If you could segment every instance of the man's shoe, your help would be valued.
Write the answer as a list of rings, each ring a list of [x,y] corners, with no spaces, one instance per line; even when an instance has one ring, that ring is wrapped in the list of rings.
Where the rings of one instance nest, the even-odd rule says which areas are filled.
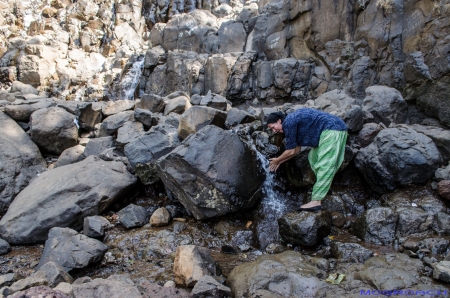
[[[322,210],[322,207],[319,205],[320,206],[316,206],[307,208],[301,208],[297,211],[304,211],[317,212]]]

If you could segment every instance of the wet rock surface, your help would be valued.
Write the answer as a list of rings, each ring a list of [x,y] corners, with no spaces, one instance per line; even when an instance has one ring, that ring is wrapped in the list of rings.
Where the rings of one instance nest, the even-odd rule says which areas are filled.
[[[325,237],[330,233],[331,227],[331,213],[324,211],[316,213],[308,212],[296,212],[285,215],[278,220],[279,227],[281,236],[286,243],[290,243],[295,245],[314,246],[318,245],[324,237]]]

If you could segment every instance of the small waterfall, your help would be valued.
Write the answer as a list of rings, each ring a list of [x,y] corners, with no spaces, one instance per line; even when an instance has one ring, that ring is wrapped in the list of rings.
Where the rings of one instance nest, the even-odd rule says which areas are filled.
[[[275,181],[275,172],[270,172],[269,167],[269,160],[261,153],[255,148],[253,149],[256,151],[258,160],[262,163],[264,171],[266,172],[266,178],[263,185],[263,198],[260,203],[269,210],[275,213],[276,216],[281,216],[286,210],[286,204],[285,206],[286,199],[284,198],[284,194],[277,191],[275,189],[276,186],[280,186],[278,182]]]
[[[119,78],[113,81],[110,89],[108,99],[113,101],[120,100],[134,100],[134,95],[141,78],[144,62],[144,55],[136,58],[134,62],[128,64],[123,70]]]
[[[264,250],[268,244],[280,242],[277,221],[283,214],[287,213],[288,209],[287,203],[288,199],[285,193],[277,190],[278,189],[284,189],[282,183],[277,180],[275,172],[270,172],[269,167],[270,162],[266,156],[257,149],[251,137],[241,135],[243,134],[235,130],[233,131],[242,136],[240,138],[255,153],[257,158],[261,163],[262,167],[261,170],[265,172],[266,178],[262,186],[262,198],[256,211],[258,219],[256,223],[257,238],[260,245],[261,250]]]

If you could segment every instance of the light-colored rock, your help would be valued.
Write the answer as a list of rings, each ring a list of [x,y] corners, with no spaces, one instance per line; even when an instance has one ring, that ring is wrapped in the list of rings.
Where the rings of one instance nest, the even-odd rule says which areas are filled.
[[[188,287],[193,287],[204,275],[216,275],[216,265],[214,261],[211,257],[208,249],[192,245],[182,245],[177,248],[173,269],[175,277],[175,282],[176,284]]]
[[[226,113],[214,108],[209,107],[193,106],[183,113],[181,116],[178,129],[178,134],[181,139],[185,139],[191,134],[195,133],[202,128],[208,125],[215,125],[221,128],[224,128],[224,125],[227,115]]]
[[[166,208],[162,207],[163,208],[158,208],[152,215],[150,218],[150,224],[153,226],[158,227],[167,226],[170,221],[170,214],[167,210]]]
[[[170,99],[167,103],[164,110],[164,115],[168,115],[168,114],[173,112],[178,114],[182,114],[191,107],[191,104],[188,98],[184,96],[181,96]]]

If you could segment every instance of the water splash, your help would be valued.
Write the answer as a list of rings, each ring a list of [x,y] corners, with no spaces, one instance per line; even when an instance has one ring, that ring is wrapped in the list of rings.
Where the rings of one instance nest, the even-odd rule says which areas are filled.
[[[135,62],[134,62],[127,75],[122,81],[124,86],[129,86],[124,91],[126,99],[133,100],[134,98],[134,93],[137,86],[140,80],[144,63],[144,59],[142,57],[141,59]]]
[[[270,161],[264,154],[260,152],[254,143],[250,135],[244,132],[240,132],[236,126],[235,128],[230,129],[231,132],[237,134],[244,143],[255,153],[257,158],[260,162],[262,166],[262,170],[266,172],[265,173],[266,178],[262,186],[263,197],[261,201],[264,211],[267,211],[271,213],[275,213],[277,218],[286,212],[287,207],[285,203],[286,199],[285,194],[278,191],[276,191],[276,187],[283,188],[280,182],[275,179],[275,172],[270,172],[269,167]]]
[[[275,173],[269,170],[269,160],[260,152],[253,146],[258,158],[262,165],[262,169],[266,172],[266,178],[263,184],[263,197],[261,203],[266,210],[269,211],[274,212],[277,217],[281,216],[282,214],[286,212],[286,199],[283,194],[275,190],[276,186],[281,186],[278,181],[275,180]]]
[[[139,56],[141,57],[137,57],[135,61],[123,70],[119,78],[113,82],[113,84],[110,88],[110,92],[109,99],[114,101],[117,100],[134,100],[134,96],[136,88],[140,81],[144,64],[144,56]]]

